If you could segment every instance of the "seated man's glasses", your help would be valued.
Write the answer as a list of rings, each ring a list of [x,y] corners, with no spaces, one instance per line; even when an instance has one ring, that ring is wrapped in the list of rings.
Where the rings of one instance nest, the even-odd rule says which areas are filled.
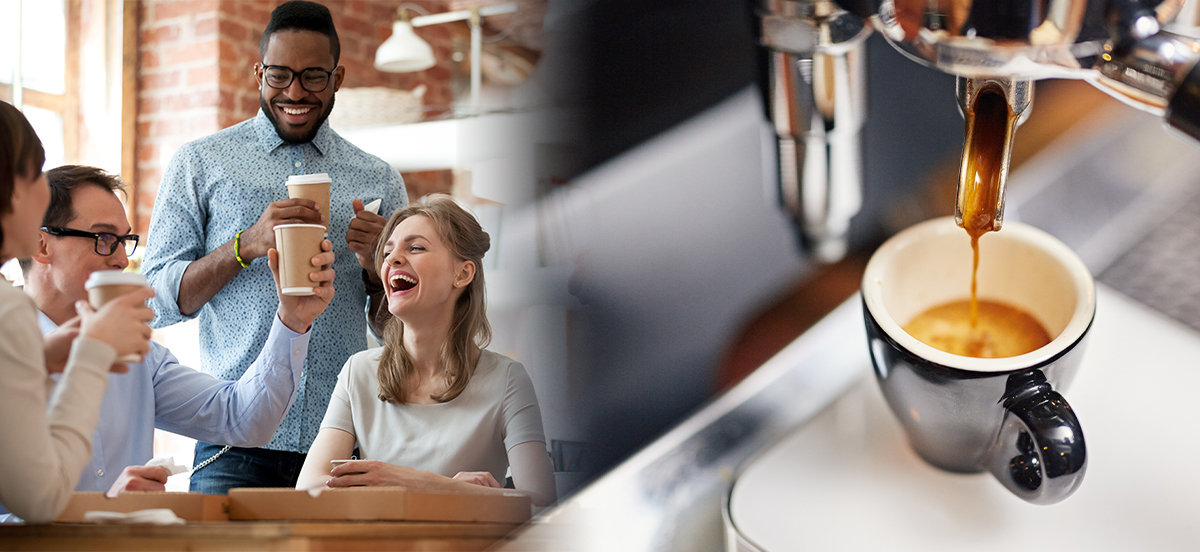
[[[336,68],[332,72],[319,68],[307,68],[297,73],[285,66],[259,64],[263,71],[263,79],[268,86],[277,89],[285,89],[289,87],[298,73],[302,88],[306,91],[316,93],[326,89]]]
[[[95,240],[95,252],[103,256],[109,256],[116,252],[118,245],[122,243],[127,256],[132,256],[138,244],[139,236],[135,234],[128,234],[124,236],[119,236],[109,233],[96,233],[60,227],[43,226],[40,230],[51,235],[89,238]]]

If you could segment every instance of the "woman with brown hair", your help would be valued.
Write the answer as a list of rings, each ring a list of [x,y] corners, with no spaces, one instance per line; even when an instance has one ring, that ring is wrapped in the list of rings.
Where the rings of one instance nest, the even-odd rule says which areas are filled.
[[[554,481],[533,386],[521,363],[482,348],[490,341],[491,330],[486,317],[482,259],[491,241],[472,215],[447,195],[433,195],[393,214],[382,234],[376,255],[391,318],[384,329],[384,348],[366,350],[351,357],[341,371],[320,431],[304,462],[297,488],[385,485],[424,490],[501,492],[506,470],[510,468],[515,488],[529,495],[535,505],[544,506],[555,502]],[[330,470],[331,460],[351,458],[356,442],[364,460],[348,462]]]
[[[0,278],[0,505],[28,522],[52,522],[67,503],[85,465],[91,460],[91,438],[97,425],[100,406],[108,383],[107,371],[125,372],[125,365],[113,365],[118,355],[144,355],[149,349],[151,310],[143,302],[154,295],[151,289],[131,293],[94,311],[83,301],[75,306],[81,321],[44,344],[33,301],[8,282]],[[0,263],[31,256],[39,249],[41,221],[51,197],[42,167],[46,157],[40,141],[24,116],[14,106],[0,101]],[[51,395],[47,363],[59,365],[63,372]]]

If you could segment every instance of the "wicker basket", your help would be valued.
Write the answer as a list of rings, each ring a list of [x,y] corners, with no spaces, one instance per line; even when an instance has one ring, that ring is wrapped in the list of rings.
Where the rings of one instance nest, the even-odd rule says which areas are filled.
[[[409,91],[381,87],[343,88],[336,93],[336,106],[330,114],[329,122],[332,127],[337,128],[385,124],[404,124],[422,121],[423,115],[423,96],[427,87],[423,84]]]

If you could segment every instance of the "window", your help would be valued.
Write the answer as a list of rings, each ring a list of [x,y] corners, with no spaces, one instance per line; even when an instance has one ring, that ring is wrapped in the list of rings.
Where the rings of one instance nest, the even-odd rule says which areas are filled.
[[[0,0],[0,50],[6,53],[0,57],[0,99],[14,104],[24,112],[46,147],[48,168],[66,163],[68,158],[65,141],[69,135],[63,126],[70,118],[67,112],[68,101],[67,82],[67,3],[63,0]]]

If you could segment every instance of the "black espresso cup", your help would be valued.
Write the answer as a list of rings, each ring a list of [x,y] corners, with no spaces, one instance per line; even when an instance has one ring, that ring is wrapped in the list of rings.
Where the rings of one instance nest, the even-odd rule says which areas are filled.
[[[1006,222],[1001,231],[985,234],[979,241],[978,297],[1015,307],[1033,316],[1052,337],[1048,344],[1032,352],[1007,358],[973,358],[944,352],[915,339],[901,328],[916,316],[934,306],[969,298],[972,258],[969,236],[949,217],[919,223],[893,236],[872,255],[863,277],[862,294],[869,349],[883,396],[903,427],[914,450],[931,465],[953,472],[969,473],[989,471],[1009,490],[1029,503],[1052,504],[1067,498],[1079,487],[1087,467],[1087,454],[1080,422],[1060,392],[1070,384],[1078,369],[1096,306],[1094,281],[1082,260],[1064,244],[1043,231],[1015,222]]]

